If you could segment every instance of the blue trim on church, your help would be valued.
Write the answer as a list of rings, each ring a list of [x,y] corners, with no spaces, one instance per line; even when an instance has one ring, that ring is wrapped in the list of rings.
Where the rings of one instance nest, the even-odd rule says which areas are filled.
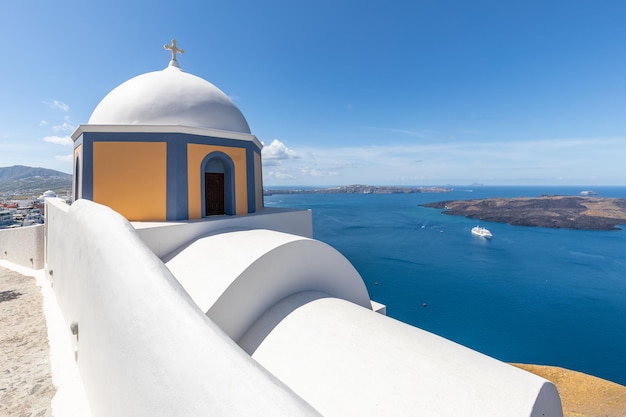
[[[254,150],[247,147],[246,152],[246,160],[247,182],[248,213],[252,213],[256,212],[256,194],[255,175],[255,171]]]
[[[240,148],[244,148],[246,152],[246,176],[248,204],[248,213],[256,212],[256,195],[254,161],[254,151],[261,153],[261,149],[254,143],[249,141],[183,133],[133,132],[83,132],[74,143],[75,148],[82,144],[83,148],[82,155],[83,171],[81,193],[83,199],[93,200],[93,143],[98,142],[165,142],[167,147],[167,156],[166,215],[166,220],[188,220],[188,171],[187,144],[198,144]]]
[[[187,178],[188,174],[187,163],[187,144],[180,140],[176,141],[167,141],[167,175],[166,208],[166,220],[179,220],[188,218],[188,193]]]

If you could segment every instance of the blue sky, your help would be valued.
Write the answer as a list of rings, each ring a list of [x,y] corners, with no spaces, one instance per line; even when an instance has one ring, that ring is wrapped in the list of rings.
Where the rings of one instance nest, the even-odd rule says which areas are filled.
[[[365,1],[182,1],[177,2],[118,0],[96,2],[35,0],[5,2],[0,30],[4,53],[0,70],[0,167],[18,164],[71,171],[69,134],[80,124],[85,124],[94,108],[110,90],[136,75],[165,68],[171,55],[162,46],[174,37],[186,52],[179,60],[182,69],[212,82],[231,97],[244,114],[253,132],[264,144],[264,181],[266,185],[396,184],[400,185],[489,184],[626,185],[626,1],[453,1],[449,0]]]

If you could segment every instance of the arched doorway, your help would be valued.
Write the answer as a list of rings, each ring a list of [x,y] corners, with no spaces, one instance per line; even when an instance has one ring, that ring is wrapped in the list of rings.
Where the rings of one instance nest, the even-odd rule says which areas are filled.
[[[205,216],[225,214],[224,199],[224,174],[215,172],[205,172]]]
[[[216,152],[208,155],[203,162],[202,167],[202,188],[203,216],[224,215],[235,215],[235,209],[234,170],[234,165],[232,161],[226,154],[220,152]]]

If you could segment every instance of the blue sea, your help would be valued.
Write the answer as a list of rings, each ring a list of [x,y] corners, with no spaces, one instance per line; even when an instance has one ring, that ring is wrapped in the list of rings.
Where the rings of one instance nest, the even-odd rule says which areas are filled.
[[[422,203],[446,200],[520,196],[535,197],[543,194],[576,195],[586,187],[456,187],[448,193],[396,194],[320,194],[274,195],[265,197],[266,206],[313,209],[314,238],[332,245],[349,259],[364,279],[372,299],[386,305],[388,315],[504,361],[558,366],[587,373],[626,385],[626,231],[583,231],[515,226],[441,214],[440,210],[417,206]],[[593,187],[600,197],[626,197],[626,187]],[[495,236],[490,240],[473,236],[469,230],[477,224],[487,227]]]

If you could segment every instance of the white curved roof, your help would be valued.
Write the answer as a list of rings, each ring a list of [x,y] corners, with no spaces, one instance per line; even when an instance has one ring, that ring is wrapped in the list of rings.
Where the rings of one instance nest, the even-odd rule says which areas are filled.
[[[228,232],[199,238],[187,246],[165,264],[200,308],[227,334],[235,341],[239,340],[250,326],[268,309],[285,297],[304,291],[312,291],[347,300],[371,310],[368,292],[359,274],[345,257],[333,248],[323,242],[294,235],[268,230],[257,229]]]
[[[438,416],[488,417],[513,416],[523,417],[563,416],[559,395],[553,384],[544,379],[433,334],[358,306],[345,300],[329,297],[318,297],[293,309],[273,327],[252,355],[254,359],[325,416]]]
[[[163,70],[146,73],[135,77],[118,86],[102,99],[90,117],[89,124],[106,125],[174,125],[223,130],[250,134],[250,130],[246,120],[241,112],[227,95],[211,83],[199,77],[184,72],[174,65],[170,65]]]

